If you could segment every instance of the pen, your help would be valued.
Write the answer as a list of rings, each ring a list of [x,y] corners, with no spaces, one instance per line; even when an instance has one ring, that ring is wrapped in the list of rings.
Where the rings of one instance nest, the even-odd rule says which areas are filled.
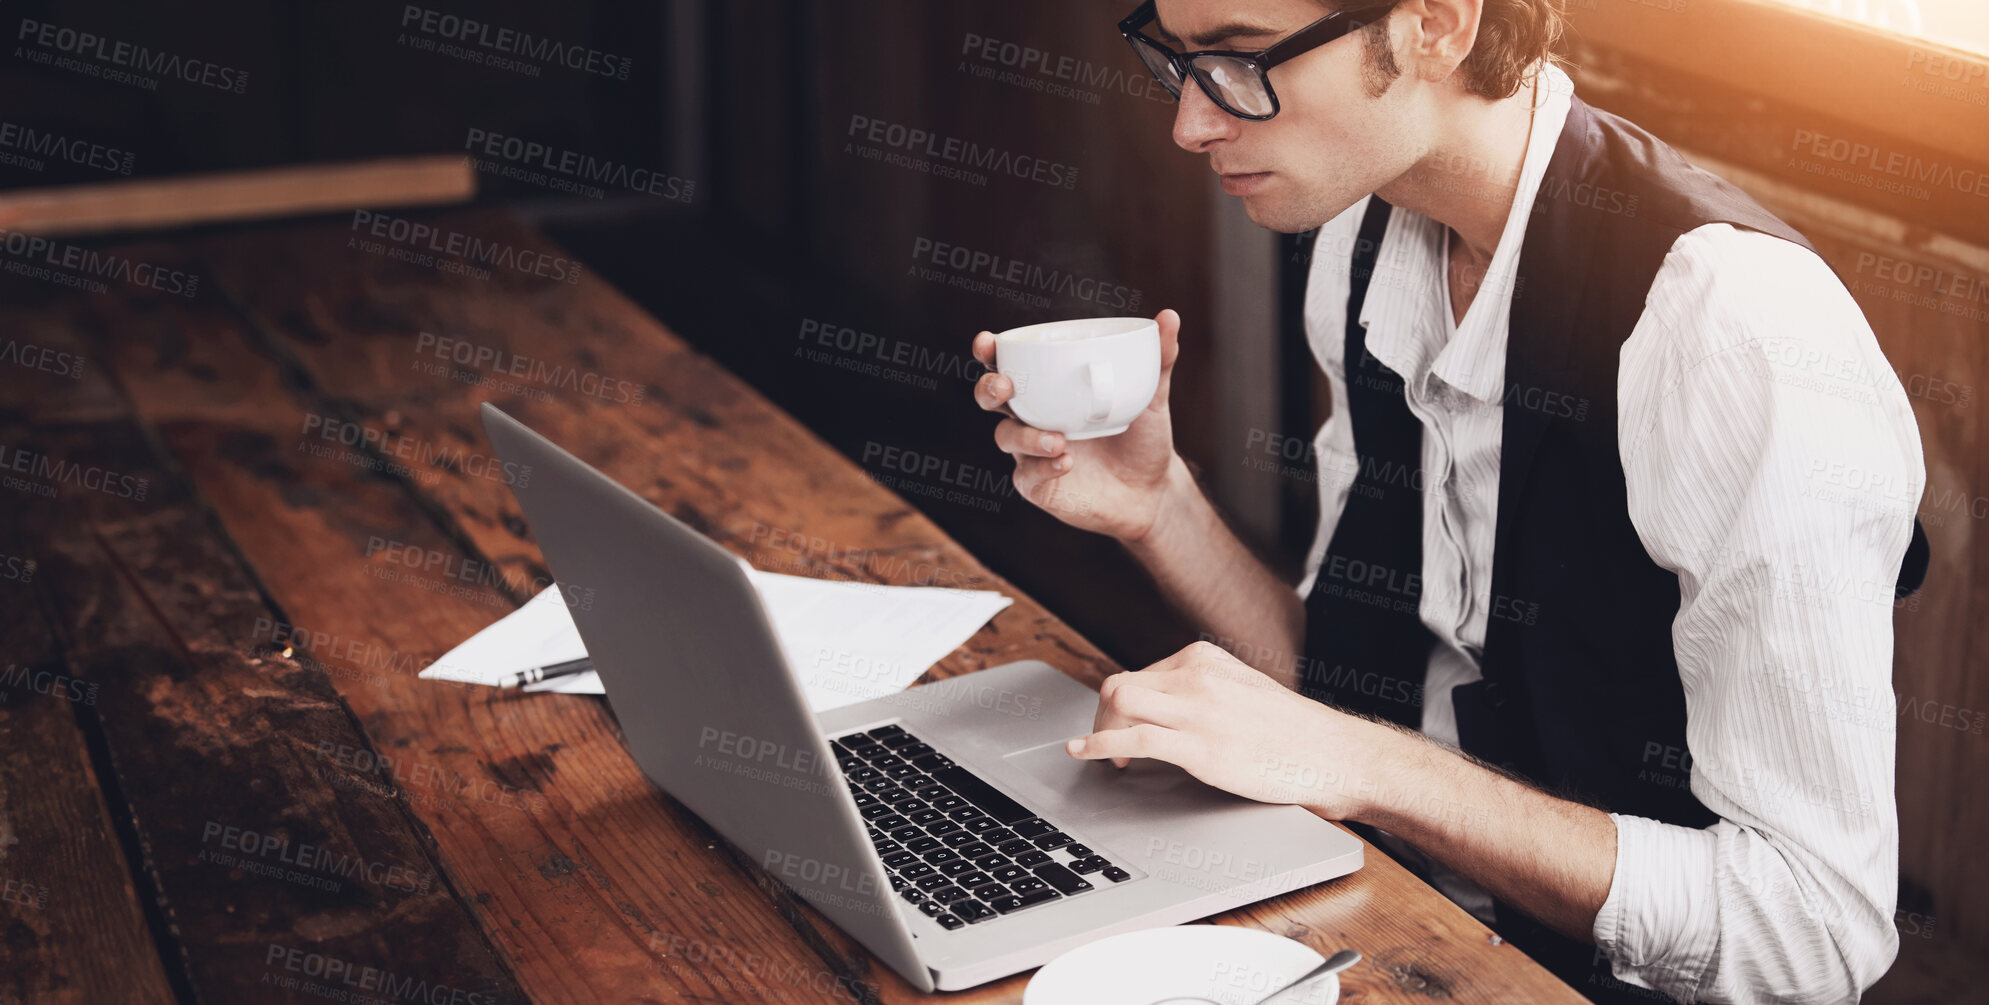
[[[508,674],[499,680],[497,687],[501,689],[513,689],[544,680],[586,672],[592,669],[590,658],[583,657],[575,660],[529,669]]]

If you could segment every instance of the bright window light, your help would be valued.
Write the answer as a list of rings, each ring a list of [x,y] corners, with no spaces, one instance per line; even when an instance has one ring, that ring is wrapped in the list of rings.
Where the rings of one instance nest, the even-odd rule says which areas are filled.
[[[1989,55],[1989,4],[1981,0],[1767,0],[1771,2],[1804,9],[1973,52]]]

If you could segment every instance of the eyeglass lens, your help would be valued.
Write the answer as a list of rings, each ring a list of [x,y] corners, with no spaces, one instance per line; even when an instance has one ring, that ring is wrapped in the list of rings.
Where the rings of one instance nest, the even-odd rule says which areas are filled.
[[[1196,56],[1191,65],[1196,76],[1213,92],[1218,104],[1235,113],[1247,115],[1270,115],[1274,105],[1259,72],[1249,61],[1234,56]],[[1183,81],[1168,53],[1147,43],[1142,39],[1134,38],[1135,48],[1142,60],[1174,97],[1179,98]]]
[[[1266,87],[1261,73],[1254,64],[1240,58],[1224,56],[1198,56],[1193,64],[1199,78],[1213,85],[1222,98],[1221,103],[1238,112],[1249,115],[1269,115],[1273,110],[1271,97]]]
[[[1144,63],[1173,95],[1178,99],[1182,80],[1169,56],[1136,36],[1133,40],[1135,49]]]

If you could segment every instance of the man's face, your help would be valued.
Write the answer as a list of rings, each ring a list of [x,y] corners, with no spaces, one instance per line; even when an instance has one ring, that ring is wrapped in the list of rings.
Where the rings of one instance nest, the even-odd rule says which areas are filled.
[[[1191,81],[1184,84],[1173,129],[1173,140],[1186,151],[1207,155],[1226,192],[1241,198],[1249,217],[1260,226],[1290,234],[1318,226],[1401,175],[1417,158],[1411,80],[1386,71],[1394,65],[1385,52],[1371,53],[1365,28],[1275,66],[1268,74],[1281,108],[1270,120],[1243,120],[1221,110]],[[1261,51],[1333,10],[1317,0],[1157,0],[1158,19],[1145,33],[1179,51],[1210,49]],[[1351,5],[1368,6],[1368,0],[1348,0]]]

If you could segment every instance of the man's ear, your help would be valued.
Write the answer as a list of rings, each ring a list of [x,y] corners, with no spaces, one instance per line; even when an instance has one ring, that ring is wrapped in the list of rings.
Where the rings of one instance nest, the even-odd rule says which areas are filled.
[[[1408,64],[1405,69],[1423,80],[1434,82],[1447,79],[1459,69],[1471,52],[1480,26],[1484,0],[1406,0],[1395,10],[1395,20],[1399,21],[1404,37],[1400,58]]]

